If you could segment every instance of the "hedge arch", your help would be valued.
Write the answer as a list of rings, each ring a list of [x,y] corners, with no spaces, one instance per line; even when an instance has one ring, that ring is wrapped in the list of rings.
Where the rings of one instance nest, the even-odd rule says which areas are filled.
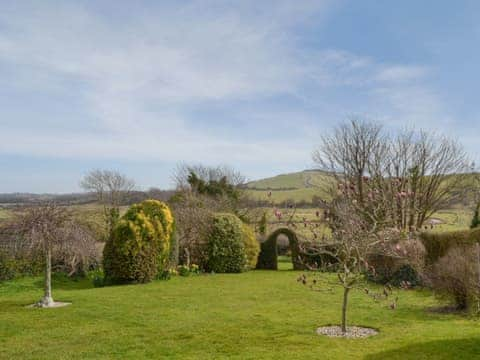
[[[256,267],[257,269],[278,270],[278,261],[277,239],[279,235],[283,234],[288,238],[290,250],[292,255],[292,261],[294,270],[301,270],[306,269],[300,258],[301,254],[297,235],[291,229],[285,228],[281,228],[276,230],[268,236],[267,240],[261,243],[261,248]]]

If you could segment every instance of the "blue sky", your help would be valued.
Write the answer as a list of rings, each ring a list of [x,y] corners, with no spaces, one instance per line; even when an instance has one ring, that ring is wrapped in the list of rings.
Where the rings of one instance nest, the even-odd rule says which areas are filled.
[[[1,0],[0,20],[0,192],[63,192],[78,191],[79,178],[91,168],[118,169],[136,180],[140,188],[171,186],[171,173],[178,162],[232,165],[251,179],[312,167],[311,155],[322,134],[351,115],[370,117],[385,124],[390,131],[413,126],[451,135],[461,141],[473,159],[479,160],[480,112],[478,105],[478,88],[480,56],[480,1],[248,1],[31,1]]]

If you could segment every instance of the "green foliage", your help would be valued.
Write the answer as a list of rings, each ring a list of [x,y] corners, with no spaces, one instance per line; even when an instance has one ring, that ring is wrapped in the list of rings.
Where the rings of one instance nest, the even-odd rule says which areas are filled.
[[[253,230],[250,226],[246,224],[242,224],[243,237],[243,241],[247,258],[247,269],[253,269],[256,267],[259,253],[260,251],[260,246],[258,241]]]
[[[450,248],[464,245],[473,244],[480,241],[480,229],[478,229],[459,231],[440,233],[431,233],[425,232],[421,234],[421,241],[425,247],[426,253],[425,259],[427,265],[434,264],[437,260],[446,255]]]
[[[260,251],[256,268],[261,269],[278,270],[278,258],[277,239],[280,234],[284,234],[288,237],[290,250],[294,269],[296,270],[300,270],[304,269],[303,258],[302,260],[297,236],[293,231],[287,228],[281,228],[272,233],[266,240],[260,244]]]
[[[218,273],[238,273],[244,271],[247,263],[247,259],[243,237],[243,225],[240,219],[232,214],[220,213],[213,216],[213,225],[210,233],[208,237],[207,248],[207,262],[206,266],[208,271],[212,271]]]
[[[480,227],[480,202],[476,207],[472,221],[470,227],[472,229],[476,229],[474,228]]]
[[[168,267],[171,243],[174,229],[174,223],[172,215],[167,205],[159,201],[153,200],[147,200],[131,207],[118,222],[113,230],[112,235],[106,244],[104,250],[104,267],[106,281],[110,283],[149,282]]]
[[[41,274],[44,270],[43,257],[36,255],[38,256],[20,256],[16,257],[12,256],[7,253],[0,250],[0,282],[5,281],[24,276],[35,276]]]
[[[206,195],[210,196],[215,197],[225,196],[238,202],[240,194],[238,189],[234,185],[229,183],[226,176],[224,176],[219,180],[209,180],[208,182],[198,177],[194,171],[190,171],[188,178],[188,182],[193,190],[194,191],[201,195]]]
[[[92,283],[95,287],[104,287],[105,285],[105,275],[103,269],[99,268],[96,268],[96,269],[89,271],[86,276]]]
[[[268,223],[267,218],[267,214],[268,213],[264,212],[263,213],[258,226],[258,231],[261,237],[262,235],[262,237],[266,236]]]
[[[9,257],[8,255],[0,251],[0,281],[3,281],[10,280],[16,277],[16,269],[14,260]]]

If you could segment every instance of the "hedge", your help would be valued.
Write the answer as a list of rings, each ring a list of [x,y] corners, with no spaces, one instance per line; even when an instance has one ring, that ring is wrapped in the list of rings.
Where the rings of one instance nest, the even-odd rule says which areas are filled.
[[[173,217],[167,205],[159,201],[153,200],[146,200],[139,204],[133,205],[119,221],[114,228],[111,236],[106,243],[104,250],[104,270],[107,283],[142,283],[149,282],[168,267],[172,239],[174,234],[174,222]]]
[[[213,216],[213,225],[210,231],[207,242],[207,257],[206,270],[217,273],[239,273],[245,270],[247,265],[247,256],[244,241],[243,224],[239,218],[233,214],[223,213],[218,213]]]
[[[256,268],[259,269],[278,270],[278,258],[277,239],[280,234],[284,234],[288,237],[294,270],[303,270],[305,267],[302,259],[297,236],[293,231],[287,228],[281,228],[270,234],[266,241],[261,243],[261,249],[259,254]]]
[[[462,245],[467,245],[476,243],[480,243],[480,229],[476,228],[477,229],[460,231],[437,233],[432,233],[426,232],[422,233],[420,237],[426,251],[425,258],[426,264],[430,265],[434,263],[442,257],[445,256],[450,248]]]

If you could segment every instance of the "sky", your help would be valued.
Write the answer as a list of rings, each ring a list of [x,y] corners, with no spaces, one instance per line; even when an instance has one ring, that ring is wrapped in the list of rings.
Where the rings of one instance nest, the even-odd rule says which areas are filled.
[[[85,1],[34,1],[0,0],[0,192],[64,193],[78,191],[80,178],[93,168],[115,169],[135,179],[140,189],[172,187],[172,172],[178,163],[227,164],[239,170],[250,180],[313,167],[311,156],[322,135],[352,116],[372,119],[381,123],[391,132],[413,127],[451,136],[459,140],[473,160],[480,161],[480,109],[478,105],[480,50],[480,1],[353,0],[285,1],[281,0],[197,1]]]

